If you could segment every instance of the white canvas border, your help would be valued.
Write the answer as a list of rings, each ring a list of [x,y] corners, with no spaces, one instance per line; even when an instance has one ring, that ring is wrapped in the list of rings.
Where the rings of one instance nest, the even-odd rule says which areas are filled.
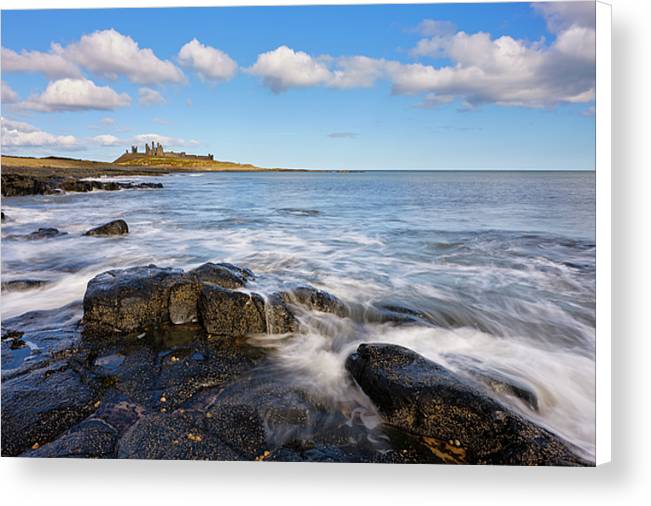
[[[596,465],[604,464],[611,461],[611,364],[612,360],[611,337],[611,191],[612,168],[611,163],[611,35],[612,7],[608,2],[596,1],[596,10],[596,168],[596,316]]]
[[[611,330],[612,326],[611,311],[611,147],[611,33],[612,7],[609,1],[596,1],[597,38],[596,43],[597,68],[596,103],[596,247],[597,263],[596,282],[597,288],[596,299],[596,465],[611,461]],[[301,0],[191,0],[184,4],[181,0],[58,0],[55,4],[56,8],[149,7],[162,7],[274,5],[365,4],[442,3],[473,3],[522,2],[527,0]],[[0,9],[41,9],[54,7],[48,0],[0,0]],[[564,1],[560,0],[530,0],[535,1]]]

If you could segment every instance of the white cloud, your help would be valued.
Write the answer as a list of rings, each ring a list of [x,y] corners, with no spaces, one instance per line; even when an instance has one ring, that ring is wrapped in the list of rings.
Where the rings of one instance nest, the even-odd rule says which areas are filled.
[[[533,7],[545,17],[550,31],[556,35],[552,44],[545,44],[544,40],[530,42],[503,35],[494,39],[487,33],[468,34],[462,31],[454,33],[437,33],[428,38],[421,39],[411,52],[412,56],[446,57],[452,62],[448,65],[436,67],[419,63],[407,64],[391,63],[387,68],[393,82],[393,92],[400,94],[428,94],[422,106],[432,106],[458,98],[469,106],[487,103],[533,107],[542,107],[563,103],[588,102],[594,100],[595,74],[595,42],[594,3],[590,2],[535,3]]]
[[[81,148],[76,138],[71,135],[60,136],[43,131],[29,124],[15,121],[3,117],[1,120],[1,143],[3,149],[8,148],[10,151],[12,148],[33,147],[47,147],[56,148],[64,150],[73,150]]]
[[[450,21],[429,19],[424,19],[418,26],[416,31],[425,37],[442,36],[450,35],[456,32],[456,25]]]
[[[281,46],[276,49],[259,55],[255,64],[249,68],[248,72],[262,78],[265,85],[277,94],[293,87],[307,87],[319,85],[340,88],[367,87],[372,86],[383,74],[384,61],[362,56],[355,56],[334,58],[328,55],[314,57],[302,51],[296,51],[286,46]]]
[[[139,89],[139,103],[145,106],[161,104],[165,102],[164,97],[157,91],[150,88],[144,87]]]
[[[33,51],[28,51],[24,50],[19,53],[10,49],[2,48],[1,52],[2,66],[2,72],[36,72],[45,74],[47,77],[53,79],[65,77],[81,77],[80,69],[73,63],[67,60],[62,53],[62,47],[53,43],[49,52]]]
[[[178,58],[181,65],[194,69],[202,79],[209,81],[223,81],[231,79],[235,75],[237,68],[237,64],[224,52],[218,49],[203,44],[195,38],[183,46],[178,53]]]
[[[113,29],[108,29],[85,35],[77,42],[71,44],[63,49],[63,53],[67,59],[98,75],[111,79],[116,79],[119,75],[124,75],[131,81],[138,84],[151,84],[167,82],[180,83],[185,81],[184,73],[170,61],[159,59],[150,48],[140,48],[137,42],[130,37],[122,34]]]
[[[6,83],[4,81],[0,81],[1,93],[1,100],[0,100],[2,104],[10,104],[18,102],[18,96],[16,92]]]
[[[98,135],[92,138],[94,141],[102,146],[112,146],[121,145],[124,143],[118,137],[108,134],[101,134],[103,135]]]
[[[254,65],[249,68],[249,72],[262,78],[265,85],[277,94],[292,87],[308,87],[326,83],[332,78],[332,74],[325,63],[316,59],[304,52],[294,50],[286,46],[281,46],[276,49],[259,55]]]
[[[171,61],[158,58],[150,48],[140,48],[137,42],[113,29],[108,29],[84,35],[77,41],[65,46],[53,43],[49,52],[31,51],[24,50],[19,53],[2,47],[2,71],[7,72],[40,72],[52,79],[68,77],[81,78],[80,67],[97,75],[110,79],[115,79],[119,76],[124,76],[131,81],[138,84],[152,84],[168,82],[177,83],[185,82],[185,77],[180,69]]]
[[[20,104],[23,108],[44,112],[59,111],[100,110],[110,110],[127,106],[131,103],[131,99],[127,93],[118,94],[108,86],[98,86],[88,79],[73,79],[68,78],[48,83],[47,87],[43,93]]]
[[[596,19],[596,7],[594,1],[584,1],[576,2],[566,1],[564,2],[537,2],[532,4],[533,8],[544,16],[546,21],[548,30],[552,33],[558,33],[567,29],[573,26],[595,29]]]
[[[154,142],[157,143],[161,143],[165,148],[170,147],[189,147],[201,144],[197,140],[191,139],[186,139],[163,135],[155,133],[138,134],[131,138],[129,142],[133,144],[142,144]]]
[[[373,86],[376,81],[383,77],[386,61],[381,59],[375,59],[364,56],[354,56],[350,57],[340,57],[333,60],[334,66],[331,76],[326,83],[327,86],[342,88],[369,87]]]
[[[437,20],[424,20],[415,31],[426,36],[410,52],[413,57],[445,58],[450,62],[439,66],[422,63],[405,63],[361,56],[337,57],[326,55],[315,56],[283,46],[260,55],[248,72],[261,77],[264,84],[277,93],[293,87],[320,86],[346,88],[373,86],[379,79],[391,80],[393,94],[412,94],[425,96],[421,106],[432,107],[458,100],[468,107],[489,103],[512,106],[545,107],[563,103],[584,103],[594,100],[595,76],[595,51],[594,5],[591,1],[570,4],[544,3],[538,10],[545,18],[556,39],[549,45],[543,39],[532,42],[513,38],[507,35],[496,38],[485,32],[469,34],[458,30],[453,23]]]

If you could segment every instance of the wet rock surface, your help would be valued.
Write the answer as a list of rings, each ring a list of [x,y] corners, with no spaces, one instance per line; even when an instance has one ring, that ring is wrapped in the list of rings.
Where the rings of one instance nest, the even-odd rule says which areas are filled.
[[[307,307],[308,309],[318,311],[335,314],[341,317],[348,316],[349,312],[348,308],[343,302],[333,295],[321,290],[308,286],[300,286],[291,290],[280,293],[280,296],[285,303],[290,304],[294,304]]]
[[[211,334],[225,336],[242,336],[266,332],[265,304],[261,296],[254,293],[249,294],[226,289],[215,285],[206,284],[202,286],[201,293],[199,298],[198,309],[202,323],[207,332]]]
[[[104,236],[123,235],[129,233],[129,229],[127,224],[124,220],[118,219],[107,223],[97,227],[91,229],[85,232],[84,235],[89,236]]]
[[[206,264],[188,273],[178,269],[162,268],[154,265],[109,271],[98,275],[90,281],[84,299],[84,312],[83,325],[87,336],[105,337],[111,334],[129,334],[167,323],[182,324],[199,321],[207,333],[218,336],[237,337],[269,332],[284,333],[297,331],[298,323],[280,295],[274,295],[266,301],[261,295],[228,288],[235,285],[241,286],[254,276],[250,271],[226,264]]]
[[[51,227],[47,227],[45,228],[40,228],[35,231],[28,234],[21,235],[17,234],[8,235],[5,239],[14,240],[38,240],[52,238],[64,235],[67,235],[67,232],[62,232],[55,228]]]
[[[370,426],[353,413],[360,408],[356,401],[339,401],[296,379],[294,372],[279,370],[272,351],[252,344],[262,334],[279,334],[279,339],[292,339],[300,329],[299,319],[308,312],[350,317],[349,306],[332,295],[308,286],[264,296],[248,290],[255,279],[251,271],[229,264],[210,264],[188,271],[151,265],[105,272],[90,280],[83,303],[83,318],[79,326],[80,305],[71,305],[57,310],[28,313],[4,322],[2,390],[2,454],[30,457],[57,457],[404,463],[479,463],[585,465],[562,440],[506,408],[469,381],[405,348],[387,345],[361,345],[345,364],[353,377],[342,376],[343,387],[350,388],[354,379],[382,415]],[[508,388],[515,396],[517,385],[497,376],[476,376],[488,388]],[[13,343],[26,344],[12,351]]]
[[[83,324],[88,335],[102,336],[108,333],[129,333],[139,331],[146,327],[169,322],[170,294],[173,287],[187,282],[186,276],[180,269],[162,268],[151,265],[146,267],[136,267],[127,269],[108,271],[95,277],[89,282],[83,303],[84,311]]]
[[[224,263],[217,264],[208,262],[189,272],[197,278],[199,282],[213,284],[220,286],[224,288],[233,289],[241,288],[245,286],[248,280],[254,279],[254,273],[248,269],[241,268],[232,264]]]
[[[563,440],[520,416],[466,382],[462,381],[456,374],[404,347],[385,344],[362,344],[347,360],[346,367],[362,389],[378,407],[390,425],[420,436],[437,452],[459,463],[527,465],[588,465]]]
[[[95,190],[113,191],[125,189],[155,189],[164,187],[161,183],[140,183],[88,180],[67,176],[2,173],[2,196],[6,197],[55,194],[62,192],[87,192]]]
[[[82,420],[92,412],[97,401],[97,388],[93,383],[89,382],[66,361],[58,361],[33,371],[27,371],[23,374],[17,373],[2,380],[2,454],[8,456],[16,455],[34,446],[38,446],[52,440],[73,424]]]
[[[25,291],[34,289],[39,288],[48,284],[48,281],[40,279],[16,279],[18,280],[3,281],[1,285],[2,291]]]

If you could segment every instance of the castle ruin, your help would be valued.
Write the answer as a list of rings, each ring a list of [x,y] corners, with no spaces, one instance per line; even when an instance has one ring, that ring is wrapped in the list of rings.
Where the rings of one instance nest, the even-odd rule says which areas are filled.
[[[139,151],[137,145],[132,145],[130,150],[128,149],[117,159],[113,162],[116,163],[126,162],[138,158],[178,158],[201,161],[214,161],[214,154],[202,155],[189,154],[184,152],[165,151],[162,144],[152,141],[151,144],[146,143],[144,153]]]

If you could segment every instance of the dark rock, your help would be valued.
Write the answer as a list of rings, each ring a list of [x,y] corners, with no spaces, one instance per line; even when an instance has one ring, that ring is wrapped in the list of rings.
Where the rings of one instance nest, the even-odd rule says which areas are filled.
[[[4,222],[6,220],[6,216],[4,212],[2,210],[1,215],[1,221]]]
[[[260,295],[253,293],[249,294],[226,289],[216,285],[204,284],[201,289],[198,307],[200,319],[204,328],[209,334],[235,337],[266,332],[266,323],[264,301]]]
[[[194,285],[191,277],[177,269],[163,268],[151,266],[108,271],[93,278],[88,284],[83,303],[84,313],[83,321],[86,335],[96,335],[108,332],[127,333],[138,331],[148,326],[154,326],[171,321],[172,317],[177,323],[193,317],[193,299],[187,293]]]
[[[252,271],[238,267],[232,264],[224,263],[217,264],[208,262],[189,272],[195,275],[201,283],[206,283],[215,284],[224,288],[233,289],[244,287],[247,281],[254,278]]]
[[[213,429],[211,418],[207,417],[205,413],[191,410],[178,410],[172,413],[161,413],[145,416],[133,425],[118,442],[117,453],[118,458],[126,458],[170,460],[241,460],[243,456],[226,444],[219,433]]]
[[[125,182],[103,181],[93,180],[71,179],[65,179],[58,187],[62,190],[69,192],[87,192],[95,190],[114,191],[125,189],[137,189],[160,188],[164,186],[160,183],[137,183]]]
[[[446,447],[457,447],[454,456],[457,462],[485,464],[534,465],[591,465],[575,454],[570,445],[551,433],[527,420],[463,381],[452,372],[406,348],[385,344],[363,344],[346,360],[346,367],[362,389],[378,407],[389,424],[423,437],[434,450],[441,452]]]
[[[298,331],[299,323],[293,314],[284,302],[281,294],[275,293],[265,299],[265,310],[267,333],[272,334],[283,334]]]
[[[25,291],[41,287],[49,283],[48,281],[37,279],[17,279],[19,280],[3,281],[1,287],[3,291]]]
[[[26,343],[19,337],[15,338],[11,340],[10,348],[11,350],[15,350],[26,347]]]
[[[273,462],[304,462],[337,463],[348,463],[357,461],[356,456],[352,455],[337,447],[317,446],[312,448],[306,449],[280,448],[271,452],[269,456],[266,460]]]
[[[5,239],[20,240],[37,240],[51,238],[67,234],[67,232],[62,232],[55,228],[48,227],[44,228],[40,228],[37,230],[28,234],[20,235],[22,234],[16,234],[8,235]]]
[[[170,287],[169,304],[169,318],[172,323],[177,324],[196,322],[198,318],[197,308],[200,290],[200,286],[195,276],[190,275],[186,275],[181,277]]]
[[[113,458],[115,454],[115,446],[117,442],[117,434],[115,429],[101,420],[92,418],[84,421],[72,428],[54,441],[24,453],[20,456],[35,458]]]
[[[39,195],[53,193],[56,185],[56,180],[45,177],[17,174],[2,174],[1,178],[2,182],[1,186],[2,192],[2,196],[8,197],[30,195]]]
[[[255,444],[249,447],[248,455],[283,446],[289,441],[300,441],[314,436],[314,432],[319,430],[320,424],[329,422],[333,416],[331,410],[302,389],[276,377],[269,377],[263,374],[252,374],[229,384],[224,388],[207,390],[193,400],[193,407],[207,412],[214,420],[223,420],[228,413],[247,413],[242,417],[248,421],[237,424],[221,423],[220,429],[228,441],[242,441],[247,439],[250,434],[255,434]],[[328,424],[328,428],[346,424],[346,420],[342,417],[337,419],[337,423]]]
[[[21,375],[15,375],[2,380],[2,456],[16,456],[34,445],[43,445],[88,416],[94,409],[97,393],[93,385],[88,383],[63,360]]]
[[[102,236],[119,235],[128,234],[129,231],[127,223],[123,220],[119,219],[91,229],[84,233],[85,236]]]
[[[538,399],[534,390],[528,385],[499,371],[482,369],[478,367],[465,365],[461,368],[468,374],[479,381],[482,384],[487,386],[490,390],[499,395],[506,395],[514,397],[518,399],[533,411],[538,411]]]
[[[300,286],[289,291],[281,292],[279,295],[285,303],[303,306],[307,307],[308,309],[335,314],[341,317],[345,317],[349,315],[349,309],[343,302],[333,295],[321,290],[307,286]]]
[[[5,331],[2,335],[2,340],[9,339],[13,339],[22,337],[24,334],[24,332],[12,329],[10,329]]]
[[[158,365],[158,374],[153,381],[153,391],[157,393],[155,408],[171,410],[181,406],[203,390],[214,388],[222,388],[234,381],[252,369],[262,356],[261,351],[242,342],[230,340],[206,340],[198,338],[186,345],[177,347],[163,354],[159,354]],[[165,398],[165,402],[160,402],[161,398]]]
[[[164,186],[160,183],[139,183],[89,180],[72,177],[51,176],[45,175],[17,174],[5,174],[3,173],[1,177],[2,181],[2,196],[9,197],[31,195],[41,195],[59,193],[63,191],[70,192],[87,192],[95,190],[99,190],[112,191],[124,189],[138,189],[161,188]]]

